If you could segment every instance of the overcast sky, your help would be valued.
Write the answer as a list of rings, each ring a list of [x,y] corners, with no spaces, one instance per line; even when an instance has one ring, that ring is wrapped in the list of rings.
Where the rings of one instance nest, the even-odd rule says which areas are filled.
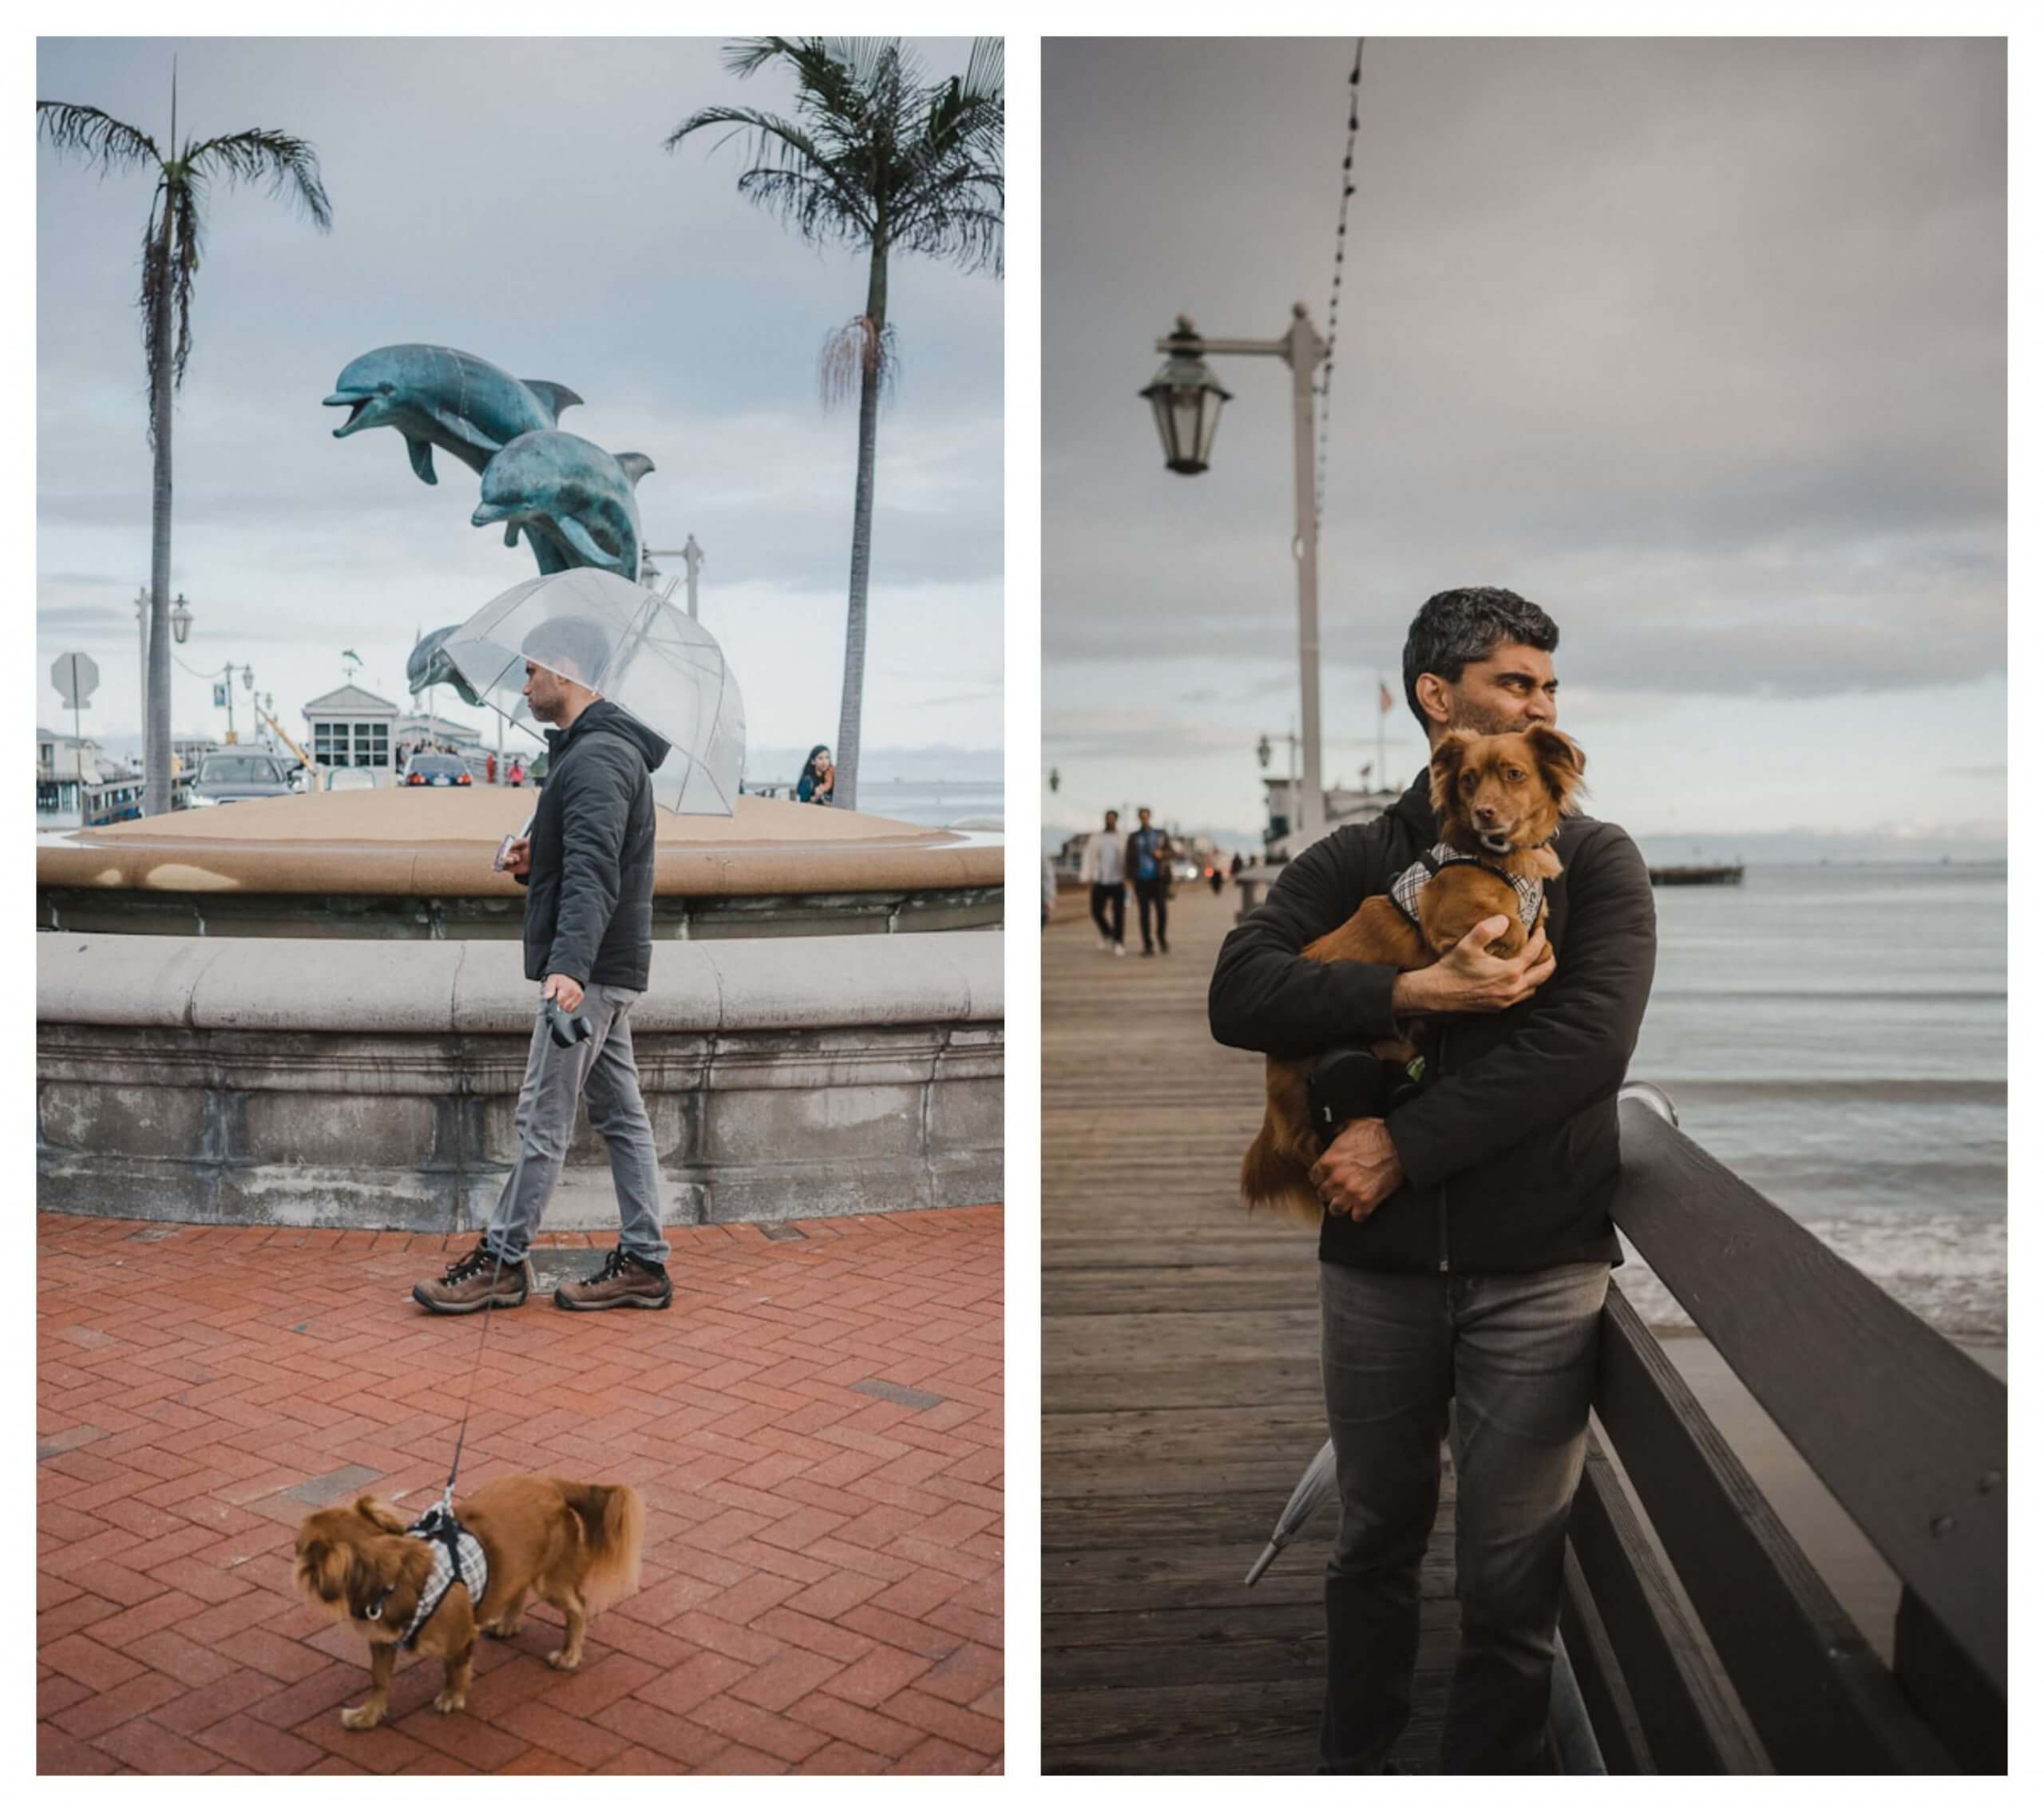
[[[1457,584],[1501,584],[1541,602],[1561,625],[1562,722],[1586,747],[1592,811],[1642,833],[1907,827],[1933,839],[2001,833],[2005,822],[2005,61],[1998,41],[1404,41],[1369,44],[1332,402],[1321,595],[1325,773],[1349,781],[1377,750],[1377,673],[1395,694],[1405,625],[1429,593]],[[1099,806],[1141,800],[1186,824],[1259,825],[1257,734],[1281,738],[1298,705],[1288,374],[1275,359],[1214,359],[1231,402],[1205,476],[1167,474],[1141,388],[1159,364],[1152,342],[1184,310],[1214,336],[1277,338],[1300,299],[1325,331],[1353,41],[1063,42],[1044,46],[1044,765],[1062,773],[1046,825],[1093,824]],[[1401,698],[1388,722],[1388,765],[1403,783],[1425,751]]]
[[[660,142],[692,110],[722,101],[786,110],[791,88],[779,75],[726,76],[717,40],[45,40],[38,48],[38,95],[93,105],[165,140],[172,51],[178,52],[180,138],[275,126],[314,143],[335,216],[326,236],[259,189],[216,189],[194,304],[194,346],[176,419],[173,585],[188,594],[197,621],[180,658],[195,670],[248,663],[295,735],[303,702],[341,682],[343,647],[366,657],[360,681],[398,702],[413,633],[460,619],[536,569],[529,551],[469,524],[477,477],[442,452],[436,488],[420,484],[394,430],[331,438],[343,413],[320,407],[349,359],[390,342],[442,342],[582,395],[561,425],[614,452],[643,451],[657,467],[638,487],[648,545],[675,548],[692,532],[706,552],[702,611],[739,676],[755,748],[836,741],[855,451],[856,408],[824,413],[817,390],[818,346],[864,303],[863,260],[812,249],[735,194],[742,147],[707,133],[666,154]],[[904,255],[892,263],[889,295],[902,377],[881,425],[864,730],[867,746],[998,748],[1001,739],[1001,283]],[[139,650],[132,599],[149,573],[151,470],[136,288],[151,184],[141,173],[107,177],[42,147],[38,154],[38,721],[69,730],[47,671],[61,651],[90,653],[103,678],[84,722],[89,734],[133,732],[139,725]],[[174,669],[174,723],[180,733],[224,730],[205,680]],[[963,40],[921,44],[936,73],[963,69]]]

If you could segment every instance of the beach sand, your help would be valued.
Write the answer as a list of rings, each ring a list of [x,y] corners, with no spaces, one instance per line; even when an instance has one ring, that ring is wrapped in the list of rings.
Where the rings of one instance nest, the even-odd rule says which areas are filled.
[[[1893,1623],[1900,1595],[1898,1579],[1709,1343],[1700,1335],[1662,1335],[1662,1348],[1846,1611],[1885,1662],[1892,1660]],[[2006,1380],[2006,1346],[1961,1341],[1961,1348],[1997,1377]]]

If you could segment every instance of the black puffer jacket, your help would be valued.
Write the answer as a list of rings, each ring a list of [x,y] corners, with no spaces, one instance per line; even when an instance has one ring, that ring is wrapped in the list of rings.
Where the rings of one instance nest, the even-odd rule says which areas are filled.
[[[1565,819],[1555,848],[1564,872],[1547,884],[1549,934],[1557,952],[1556,971],[1530,1000],[1500,1014],[1437,1015],[1422,1023],[1432,1085],[1385,1121],[1406,1181],[1363,1222],[1329,1215],[1321,1227],[1321,1259],[1373,1269],[1512,1272],[1621,1256],[1607,1211],[1619,1173],[1616,1099],[1646,1005],[1656,952],[1652,887],[1638,849],[1620,828],[1579,816]],[[1397,971],[1381,965],[1309,963],[1297,953],[1339,924],[1438,840],[1425,771],[1383,818],[1333,832],[1289,864],[1266,899],[1224,941],[1210,989],[1210,1027],[1220,1042],[1290,1058],[1396,1035],[1390,1001]]]
[[[549,732],[549,770],[533,822],[524,932],[525,972],[533,981],[558,972],[576,980],[644,991],[649,978],[656,813],[650,776],[666,758],[668,745],[615,705],[600,699],[586,707],[568,730]]]

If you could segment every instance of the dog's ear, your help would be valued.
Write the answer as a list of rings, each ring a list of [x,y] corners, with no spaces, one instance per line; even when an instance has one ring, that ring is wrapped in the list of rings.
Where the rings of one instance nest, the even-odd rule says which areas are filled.
[[[352,1569],[351,1550],[320,1538],[309,1543],[299,1557],[295,1573],[303,1591],[328,1605],[341,1601],[346,1593]]]
[[[1458,781],[1465,756],[1476,738],[1464,730],[1447,731],[1430,758],[1430,803],[1437,816],[1448,817],[1456,800]]]
[[[1535,725],[1525,734],[1540,767],[1542,777],[1560,808],[1565,812],[1574,809],[1575,794],[1582,789],[1586,760],[1582,750],[1571,738],[1544,725]]]
[[[387,1501],[368,1494],[358,1497],[354,1507],[357,1514],[378,1529],[390,1533],[403,1533],[408,1525],[401,1513]]]

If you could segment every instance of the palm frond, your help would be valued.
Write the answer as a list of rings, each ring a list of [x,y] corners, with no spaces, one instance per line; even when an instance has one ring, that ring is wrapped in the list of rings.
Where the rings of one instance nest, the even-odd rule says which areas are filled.
[[[145,366],[149,376],[150,413],[148,440],[153,449],[156,437],[155,382],[159,341],[158,299],[171,285],[171,278],[164,235],[164,212],[171,202],[168,180],[160,183],[153,201],[142,247],[138,306],[142,317]]]
[[[150,136],[97,109],[80,105],[40,100],[37,103],[38,132],[56,151],[82,152],[88,162],[98,162],[104,174],[117,167],[125,168],[154,163],[160,168],[164,160]]]
[[[323,231],[331,227],[331,208],[321,180],[316,152],[310,143],[283,133],[266,129],[256,129],[209,140],[191,148],[183,161],[195,176],[222,175],[230,184],[267,180],[270,195],[285,195]]]
[[[862,246],[869,242],[872,228],[863,216],[847,212],[835,185],[802,172],[761,168],[745,172],[735,184],[741,196],[793,227],[809,243]]]
[[[778,116],[751,109],[715,105],[687,118],[663,143],[670,152],[685,138],[708,128],[723,125],[732,129],[712,149],[719,148],[732,137],[747,137],[747,159],[755,166],[739,178],[740,193],[789,222],[811,242],[856,238],[872,229],[871,204],[854,181],[848,181],[842,164],[800,126]]]
[[[172,390],[180,390],[192,348],[192,281],[200,260],[203,232],[203,191],[188,181],[177,186],[173,196],[172,232],[170,254],[176,338],[172,359]]]
[[[862,379],[869,377],[879,385],[883,400],[893,391],[899,366],[894,329],[891,322],[875,334],[871,319],[861,315],[827,335],[819,356],[818,371],[820,398],[826,409],[846,401],[857,393]]]
[[[771,66],[785,68],[795,79],[794,119],[735,106],[708,107],[691,116],[664,141],[669,152],[691,134],[719,124],[747,136],[748,169],[738,179],[740,194],[794,227],[810,243],[862,244],[881,251],[896,245],[953,262],[965,270],[1002,269],[1004,41],[997,38],[976,39],[964,75],[930,81],[920,60],[897,39],[761,37],[735,42],[725,48],[725,68],[742,79]]]

